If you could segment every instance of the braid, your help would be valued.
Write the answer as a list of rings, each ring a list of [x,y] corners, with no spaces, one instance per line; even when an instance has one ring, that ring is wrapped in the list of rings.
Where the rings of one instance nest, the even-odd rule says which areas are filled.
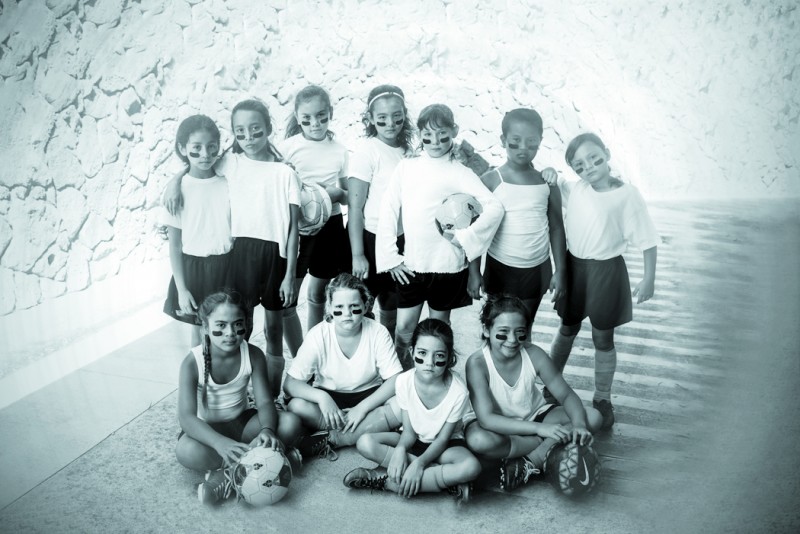
[[[212,361],[211,363],[210,337],[206,334],[204,337],[203,347],[204,365],[204,379],[202,395],[202,404],[204,409],[208,409],[207,396],[208,381],[211,371]]]

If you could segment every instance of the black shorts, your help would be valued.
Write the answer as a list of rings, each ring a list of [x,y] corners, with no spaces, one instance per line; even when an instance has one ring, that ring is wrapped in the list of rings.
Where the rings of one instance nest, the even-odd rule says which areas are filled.
[[[629,276],[622,256],[604,260],[591,260],[579,259],[568,253],[566,264],[566,277],[567,293],[565,297],[556,302],[555,307],[564,325],[571,326],[579,323],[588,316],[593,327],[602,330],[609,330],[632,320],[632,302]]]
[[[552,273],[550,259],[537,266],[526,268],[519,268],[506,265],[487,254],[483,277],[485,292],[490,295],[499,295],[503,294],[512,295],[524,300],[541,300],[542,296],[548,291]]]
[[[372,296],[376,298],[382,295],[397,293],[397,284],[388,272],[376,273],[376,264],[375,249],[376,235],[364,229],[363,236],[363,243],[364,253],[369,265],[368,275],[364,282]],[[403,234],[397,237],[396,243],[400,254],[403,254],[405,239]]]
[[[399,298],[398,303],[398,308],[411,308],[427,302],[430,309],[437,311],[446,311],[471,305],[472,300],[467,291],[469,277],[468,268],[456,273],[415,273],[408,284],[397,284]]]
[[[542,406],[545,408],[534,417],[533,422],[539,423],[543,422],[545,418],[553,409],[557,407],[556,403]]]
[[[422,455],[429,447],[432,444],[430,443],[421,442],[418,438],[409,450],[407,450],[408,453],[418,457]],[[465,439],[460,438],[455,438],[448,441],[446,449],[454,447],[467,447]]]
[[[247,308],[251,310],[260,304],[267,310],[276,311],[284,308],[280,298],[280,287],[286,272],[287,260],[279,256],[279,248],[277,243],[253,238],[237,237],[234,244],[231,268],[231,284],[241,295]]]
[[[230,421],[214,423],[208,423],[213,430],[219,434],[239,442],[241,442],[243,434],[247,424],[253,416],[257,416],[257,410],[253,408],[247,408],[236,418]],[[178,436],[178,439],[186,433],[181,430]]]
[[[230,286],[229,269],[232,258],[232,251],[225,254],[202,257],[182,254],[182,260],[184,279],[187,288],[193,297],[198,308],[207,296],[224,288]],[[201,322],[197,315],[183,315],[180,310],[177,287],[173,276],[169,284],[167,297],[164,304],[163,311],[170,316],[180,321],[199,326]]]
[[[352,408],[371,395],[380,387],[378,386],[359,392],[350,392],[334,391],[323,388],[317,388],[328,393],[339,408],[344,409]]]
[[[300,236],[298,259],[295,274],[297,278],[302,278],[308,273],[317,278],[324,279],[331,279],[343,272],[351,272],[351,254],[348,234],[343,222],[341,213],[330,217],[326,223],[315,236]]]

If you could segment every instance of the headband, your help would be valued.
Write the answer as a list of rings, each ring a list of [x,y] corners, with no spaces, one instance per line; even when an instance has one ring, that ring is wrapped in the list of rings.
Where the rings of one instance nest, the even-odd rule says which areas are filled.
[[[386,91],[388,92],[384,92],[380,93],[372,98],[368,103],[368,109],[372,107],[370,106],[378,99],[382,97],[389,96],[394,96],[400,98],[404,103],[404,97],[400,94],[396,92],[392,91]]]

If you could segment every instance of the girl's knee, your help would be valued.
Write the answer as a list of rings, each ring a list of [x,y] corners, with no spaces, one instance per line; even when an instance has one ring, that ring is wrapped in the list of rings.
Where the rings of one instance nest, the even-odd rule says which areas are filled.
[[[581,323],[578,323],[574,325],[568,325],[562,324],[559,328],[559,334],[566,336],[573,336],[578,334],[581,328]]]
[[[285,444],[291,444],[300,434],[302,427],[302,422],[300,418],[297,414],[287,411],[281,411],[277,413],[279,417],[278,426],[278,435]]]
[[[586,408],[588,430],[593,433],[597,432],[601,429],[603,422],[603,417],[601,413],[596,409],[592,407]]]
[[[474,455],[470,454],[462,463],[464,468],[462,469],[464,476],[467,480],[471,480],[476,478],[480,475],[482,468],[481,464],[478,460]]]
[[[466,432],[465,440],[469,449],[477,454],[484,455],[493,451],[498,445],[498,440],[494,438],[494,436],[474,423],[469,428],[467,434]]]
[[[373,434],[367,433],[359,437],[356,443],[356,447],[360,454],[366,457],[370,457],[374,455],[375,450],[379,444],[375,438]]]
[[[592,328],[592,338],[595,348],[602,351],[607,351],[615,349],[614,342],[614,329],[603,330]]]

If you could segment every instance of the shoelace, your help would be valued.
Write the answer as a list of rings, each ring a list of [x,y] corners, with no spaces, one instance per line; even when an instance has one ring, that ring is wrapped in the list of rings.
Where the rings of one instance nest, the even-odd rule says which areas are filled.
[[[353,487],[359,489],[366,489],[383,490],[385,486],[386,481],[388,477],[386,474],[382,476],[356,479],[353,484]]]
[[[316,444],[311,448],[312,454],[316,454],[320,458],[326,458],[330,461],[335,461],[338,459],[338,455],[331,446],[327,439],[326,439]]]
[[[221,500],[226,499],[231,496],[232,492],[236,491],[238,497],[238,492],[235,487],[230,469],[223,469],[222,471],[224,478],[222,481],[210,488],[212,493],[217,497],[217,500]]]

